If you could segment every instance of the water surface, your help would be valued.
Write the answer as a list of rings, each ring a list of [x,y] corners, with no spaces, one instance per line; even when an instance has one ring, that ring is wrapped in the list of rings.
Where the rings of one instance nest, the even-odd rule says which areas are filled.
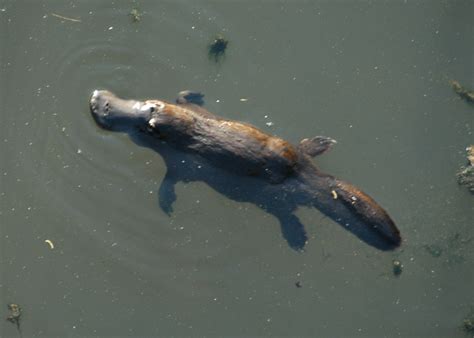
[[[13,301],[23,307],[21,329],[24,336],[240,335],[345,336],[418,336],[463,337],[462,321],[473,308],[473,196],[456,182],[455,174],[466,161],[464,148],[474,142],[472,131],[474,107],[456,97],[447,81],[453,78],[474,89],[473,55],[474,5],[471,1],[112,1],[39,1],[1,0],[0,5],[0,248],[0,317],[8,316],[6,304]],[[158,207],[157,190],[166,170],[163,160],[150,149],[138,147],[125,135],[100,130],[90,116],[87,103],[91,91],[105,87],[125,97],[174,99],[178,91],[191,88],[205,93],[207,109],[225,117],[244,121],[296,143],[304,137],[327,134],[339,142],[331,152],[316,159],[321,169],[360,186],[390,212],[405,239],[400,249],[392,252],[377,251],[314,209],[299,209],[298,214],[311,237],[304,252],[293,251],[282,237],[277,219],[253,205],[230,200],[202,183],[178,184],[175,211],[170,218]],[[225,57],[217,64],[207,56],[207,46],[218,33],[230,40]],[[1,336],[19,336],[15,326],[2,320],[0,326]],[[400,260],[405,268],[398,278],[392,274],[392,260]],[[136,23],[129,14],[136,7],[142,16]]]

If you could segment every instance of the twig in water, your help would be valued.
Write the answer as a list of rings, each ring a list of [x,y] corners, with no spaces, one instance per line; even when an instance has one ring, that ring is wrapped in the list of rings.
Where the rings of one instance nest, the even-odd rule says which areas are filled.
[[[63,16],[55,13],[51,13],[52,16],[65,20],[75,22],[83,22],[79,19],[76,19],[68,17]]]

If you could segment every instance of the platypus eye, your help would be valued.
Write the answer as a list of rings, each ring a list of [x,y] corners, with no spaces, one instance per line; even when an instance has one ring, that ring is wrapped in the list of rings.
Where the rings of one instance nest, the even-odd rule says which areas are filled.
[[[150,107],[150,112],[152,113],[156,111],[156,105],[155,107],[154,105]]]

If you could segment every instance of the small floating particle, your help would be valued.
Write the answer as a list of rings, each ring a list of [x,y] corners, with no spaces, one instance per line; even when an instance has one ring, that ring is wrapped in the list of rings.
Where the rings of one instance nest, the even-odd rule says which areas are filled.
[[[266,125],[270,127],[274,125],[274,123],[272,122],[267,122]]]
[[[400,276],[403,270],[403,266],[401,262],[398,260],[394,260],[392,263],[393,273],[396,277]]]
[[[109,30],[113,30],[113,26],[111,26],[107,29]]]
[[[249,100],[246,98],[240,98],[240,101],[242,102],[246,102]]]
[[[54,245],[52,241],[48,239],[44,241],[46,242],[44,243],[47,243],[50,247],[50,249],[54,249]]]
[[[73,22],[83,22],[79,19],[76,19],[64,16],[54,13],[50,13],[50,15],[61,19]]]
[[[443,252],[443,248],[440,245],[436,244],[433,244],[429,245],[425,245],[424,247],[427,252],[432,256],[436,258],[440,257],[441,256]]]
[[[141,13],[137,8],[133,8],[129,14],[131,17],[133,22],[139,22],[141,19],[142,14]]]
[[[80,150],[79,148],[77,151],[77,154],[81,154],[82,152],[81,148]]]
[[[335,190],[333,190],[331,191],[333,198],[333,199],[337,199],[338,197],[338,196]]]

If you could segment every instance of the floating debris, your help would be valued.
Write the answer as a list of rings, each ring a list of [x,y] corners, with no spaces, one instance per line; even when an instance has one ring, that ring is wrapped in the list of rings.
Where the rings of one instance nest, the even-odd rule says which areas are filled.
[[[463,327],[466,332],[469,333],[473,333],[474,335],[474,319],[464,319],[463,323]]]
[[[21,309],[19,305],[14,303],[10,303],[9,305],[8,303],[8,309],[9,309],[11,313],[6,319],[8,321],[16,325],[21,337],[20,321],[21,315]]]
[[[46,242],[44,243],[46,243],[51,247],[49,248],[54,249],[54,245],[52,241],[48,239],[44,241]]]
[[[467,102],[474,103],[474,91],[470,90],[468,90],[461,85],[458,81],[454,80],[450,80],[449,82],[452,87],[457,94],[463,99],[467,101]]]
[[[300,281],[296,281],[298,282],[295,282],[295,286],[298,288],[302,288],[302,285]]]
[[[208,56],[216,62],[220,61],[220,60],[225,54],[229,41],[223,37],[219,35],[214,40],[209,46],[208,49]]]
[[[474,145],[472,145],[466,148],[467,154],[468,161],[470,166],[474,166]]]
[[[130,12],[129,15],[134,23],[139,22],[141,20],[142,14],[137,8],[133,8]]]
[[[394,276],[398,277],[399,276],[400,276],[403,270],[403,266],[401,262],[398,260],[393,260],[392,264],[392,268]]]
[[[456,174],[458,182],[461,185],[466,186],[471,193],[474,193],[474,167],[472,166],[468,166],[466,167],[461,167],[461,170]]]
[[[468,316],[463,320],[463,324],[462,326],[465,332],[470,334],[474,334],[474,310],[471,310]]]
[[[79,19],[77,19],[69,17],[64,16],[54,13],[50,13],[50,15],[61,19],[64,20],[74,22],[83,22]]]
[[[470,192],[474,194],[474,145],[472,145],[466,148],[467,154],[468,164],[465,166],[461,167],[460,171],[456,174],[457,179],[459,184],[467,187]]]

